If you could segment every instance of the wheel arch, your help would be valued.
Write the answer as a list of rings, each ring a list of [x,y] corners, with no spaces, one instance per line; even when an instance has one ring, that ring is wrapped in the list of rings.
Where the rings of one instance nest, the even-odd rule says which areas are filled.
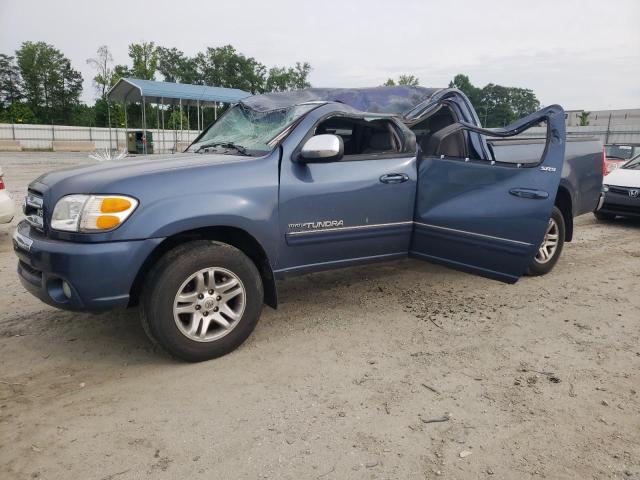
[[[555,201],[555,205],[561,210],[565,224],[565,241],[570,242],[573,236],[573,204],[571,195],[568,189],[561,184],[558,189]]]
[[[237,227],[223,226],[213,226],[189,230],[177,233],[168,237],[153,250],[144,261],[135,278],[131,288],[129,306],[138,305],[145,278],[151,269],[164,254],[176,247],[187,242],[197,240],[214,240],[228,244],[242,251],[253,261],[261,276],[264,289],[264,303],[273,308],[277,308],[277,289],[270,261],[263,247],[253,236],[244,230]]]

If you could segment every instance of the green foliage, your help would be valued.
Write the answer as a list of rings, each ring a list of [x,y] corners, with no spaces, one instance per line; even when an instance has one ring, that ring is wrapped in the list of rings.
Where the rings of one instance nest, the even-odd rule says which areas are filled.
[[[287,68],[283,67],[273,67],[269,70],[267,79],[265,85],[264,90],[269,92],[276,91],[284,91],[298,89],[302,89],[310,87],[308,80],[308,76],[311,70],[310,64],[306,62],[303,63],[297,62],[295,66]]]
[[[71,113],[71,117],[70,124],[77,126],[95,126],[95,118],[96,112],[94,108],[89,106],[85,104],[77,104],[73,109]]]
[[[165,128],[176,129],[180,129],[180,121],[182,117],[182,129],[188,129],[188,122],[187,117],[183,111],[181,116],[179,107],[170,112],[168,119],[165,116]],[[197,123],[197,117],[196,120]]]
[[[400,75],[398,79],[398,85],[402,85],[417,86],[419,85],[419,79],[413,75]]]
[[[481,88],[474,86],[466,75],[459,74],[450,82],[449,87],[461,90],[469,99],[476,110],[482,122],[485,127],[494,127],[503,126],[536,111],[540,108],[540,103],[531,89],[507,87],[490,83]]]
[[[579,116],[579,125],[582,126],[587,126],[590,124],[589,119],[591,112],[586,111],[582,111]]]
[[[204,53],[197,53],[195,61],[203,84],[231,88],[236,88],[255,93],[262,93],[266,75],[266,67],[251,57],[247,57],[237,51],[230,44],[222,47],[208,47]]]
[[[109,109],[105,98],[108,90],[124,77],[154,79],[157,72],[166,81],[209,85],[240,89],[255,93],[310,88],[309,76],[312,66],[306,62],[297,62],[293,67],[277,66],[268,69],[254,58],[245,56],[230,45],[211,47],[193,57],[188,56],[178,49],[156,46],[153,42],[133,43],[128,46],[131,65],[113,65],[113,57],[107,45],[99,46],[95,56],[86,60],[96,71],[93,79],[98,98],[93,106],[83,105],[79,100],[82,89],[82,77],[65,56],[51,45],[41,42],[24,42],[14,57],[0,54],[0,121],[17,121],[32,123],[52,123],[74,125],[108,126],[110,117],[112,126],[124,126],[125,110],[122,105],[112,103]],[[132,128],[142,127],[141,106],[129,104],[126,108],[128,126]],[[179,125],[180,114],[175,107],[170,107],[165,113],[165,127],[170,128],[169,124],[175,120]],[[147,125],[156,126],[158,108],[147,104]],[[208,108],[203,111],[205,125],[215,120],[214,109]],[[189,119],[192,129],[196,127],[198,119],[193,108]],[[220,116],[227,106],[220,105],[217,112]],[[183,127],[187,129],[186,116],[183,112]]]
[[[22,81],[19,70],[15,62],[15,58],[4,54],[0,54],[0,110],[5,109],[23,98],[22,87]]]
[[[133,77],[133,74],[128,66],[122,65],[116,65],[114,67],[109,88],[113,87],[121,78]]]
[[[157,47],[158,61],[158,71],[163,76],[165,81],[174,82],[196,84],[199,82],[199,77],[196,64],[195,59],[187,57],[183,52],[175,48]]]
[[[108,104],[105,98],[100,98],[96,100],[94,107],[87,107],[92,109],[94,113],[91,125],[99,127],[109,127],[109,119],[110,117],[112,127],[125,127],[124,114],[124,106],[118,103],[112,103],[109,111]],[[136,108],[138,116],[140,116],[139,107]]]
[[[391,78],[387,79],[383,84],[383,86],[392,86],[400,85],[419,86],[419,80],[416,76],[408,74],[404,74],[399,76],[397,82]]]
[[[132,61],[132,65],[131,72],[133,77],[140,79],[153,80],[158,66],[158,53],[154,42],[144,42],[140,44],[133,43],[129,45],[129,55]]]
[[[0,123],[19,123],[30,124],[37,123],[36,116],[26,103],[20,102],[15,102],[6,109],[0,112]]]
[[[71,67],[70,60],[54,47],[43,42],[24,42],[16,54],[18,65],[23,82],[24,95],[29,106],[39,121],[46,123],[70,123],[73,108],[79,104],[79,97],[82,91],[82,77],[80,73]]]

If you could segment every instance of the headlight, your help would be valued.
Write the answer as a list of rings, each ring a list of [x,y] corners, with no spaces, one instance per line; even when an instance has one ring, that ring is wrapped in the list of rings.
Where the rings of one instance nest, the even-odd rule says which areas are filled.
[[[602,187],[602,192],[606,192],[605,193],[609,191],[609,186],[605,184],[603,184]]]
[[[96,232],[113,230],[126,220],[138,205],[138,201],[131,197],[115,195],[69,195],[62,198],[57,202],[52,215],[51,228],[57,230],[79,232]]]

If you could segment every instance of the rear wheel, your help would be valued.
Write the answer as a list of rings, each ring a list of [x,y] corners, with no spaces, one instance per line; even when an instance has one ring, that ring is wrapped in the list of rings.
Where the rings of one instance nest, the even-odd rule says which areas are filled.
[[[615,215],[607,213],[595,211],[594,214],[595,218],[601,221],[612,221],[615,219]]]
[[[565,235],[565,224],[564,219],[560,210],[556,205],[554,207],[546,229],[544,238],[529,266],[526,273],[531,276],[536,276],[543,275],[551,271],[557,262],[561,254],[563,248]]]
[[[175,248],[163,256],[150,273],[143,292],[141,314],[142,324],[151,340],[158,344],[172,355],[188,361],[201,361],[221,356],[233,350],[243,343],[255,327],[261,312],[263,300],[263,286],[259,272],[251,260],[241,251],[227,244],[205,240],[190,242]]]

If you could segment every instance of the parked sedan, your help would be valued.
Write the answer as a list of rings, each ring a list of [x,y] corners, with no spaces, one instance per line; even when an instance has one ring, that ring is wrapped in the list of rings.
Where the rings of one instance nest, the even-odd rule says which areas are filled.
[[[605,176],[603,180],[603,188],[601,199],[597,209],[593,214],[600,220],[612,220],[617,216],[640,217],[640,156],[636,156],[624,165]]]
[[[9,195],[5,187],[3,176],[3,172],[0,167],[0,224],[7,223],[11,222],[14,216],[15,210],[15,205],[13,199]]]
[[[634,145],[629,145],[607,144],[605,147],[605,155],[606,173],[610,173],[619,168],[636,156],[640,154],[640,146]]]

